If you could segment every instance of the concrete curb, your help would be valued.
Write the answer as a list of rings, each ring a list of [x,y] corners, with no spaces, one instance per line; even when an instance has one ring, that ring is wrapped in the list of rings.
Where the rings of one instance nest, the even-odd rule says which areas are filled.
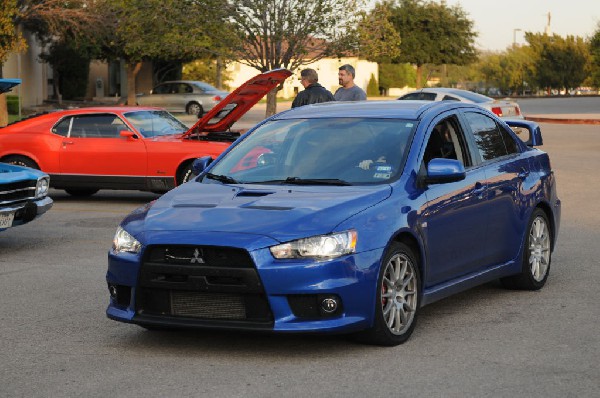
[[[600,119],[568,118],[556,118],[544,117],[530,116],[526,116],[525,119],[531,121],[546,123],[567,124],[581,124],[600,125]]]

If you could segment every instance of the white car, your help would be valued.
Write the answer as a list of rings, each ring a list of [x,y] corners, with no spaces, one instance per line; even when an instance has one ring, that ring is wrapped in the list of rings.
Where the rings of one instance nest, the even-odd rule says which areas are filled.
[[[457,101],[476,104],[487,109],[499,117],[503,118],[518,119],[523,119],[519,105],[515,102],[507,100],[497,100],[480,94],[465,90],[450,88],[425,88],[408,93],[397,99],[400,100],[415,100],[438,101]]]

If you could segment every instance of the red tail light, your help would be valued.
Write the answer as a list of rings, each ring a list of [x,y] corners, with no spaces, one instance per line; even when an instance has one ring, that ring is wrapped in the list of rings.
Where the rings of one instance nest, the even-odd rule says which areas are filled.
[[[502,108],[500,107],[492,107],[491,110],[493,113],[499,117],[502,117]]]
[[[218,96],[214,96],[213,99],[213,100],[218,102],[222,100],[222,97],[217,95]]]

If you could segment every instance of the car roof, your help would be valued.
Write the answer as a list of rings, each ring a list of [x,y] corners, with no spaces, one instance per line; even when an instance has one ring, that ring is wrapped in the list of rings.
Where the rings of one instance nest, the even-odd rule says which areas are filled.
[[[469,107],[469,105],[452,101],[441,102],[421,101],[414,101],[410,100],[404,101],[390,100],[392,101],[369,101],[347,102],[329,102],[303,106],[292,109],[278,114],[273,118],[280,120],[302,118],[332,118],[353,117],[376,118],[392,118],[412,120],[417,120],[421,118],[423,114],[430,110],[441,108],[440,111],[452,107]]]
[[[485,102],[494,101],[494,99],[490,97],[477,93],[471,91],[453,88],[424,88],[415,92],[421,92],[444,93],[453,94],[478,103]]]

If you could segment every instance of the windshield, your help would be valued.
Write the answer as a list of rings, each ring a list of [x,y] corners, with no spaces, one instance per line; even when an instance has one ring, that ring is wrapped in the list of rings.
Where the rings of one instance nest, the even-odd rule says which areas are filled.
[[[187,131],[188,127],[181,122],[168,112],[163,110],[153,110],[151,111],[141,111],[129,112],[125,114],[130,123],[145,137],[149,138],[152,137],[168,135],[181,134]]]
[[[340,118],[275,120],[262,125],[236,146],[212,168],[202,182],[221,183],[247,183],[323,185],[375,184],[388,182],[399,174],[404,160],[406,149],[416,125],[415,121],[391,119]]]

